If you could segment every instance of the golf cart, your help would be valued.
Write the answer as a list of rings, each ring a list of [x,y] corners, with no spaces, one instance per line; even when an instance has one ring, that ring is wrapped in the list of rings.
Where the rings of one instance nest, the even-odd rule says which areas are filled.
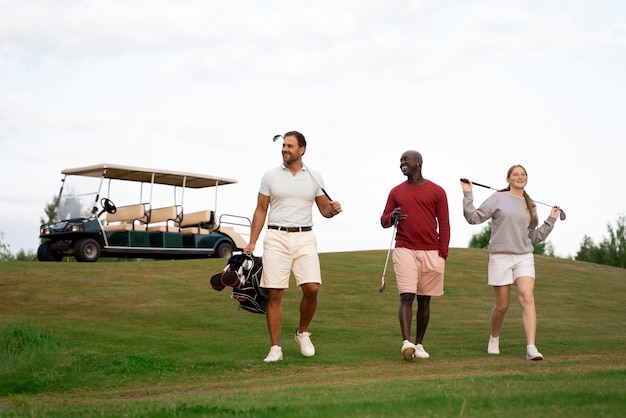
[[[60,261],[66,256],[73,256],[78,262],[95,262],[101,257],[169,259],[183,259],[213,257],[230,258],[234,251],[241,251],[248,244],[242,235],[249,235],[251,222],[247,217],[224,214],[217,217],[214,209],[209,209],[204,205],[198,210],[189,210],[183,204],[185,194],[208,188],[214,187],[216,208],[218,186],[236,183],[236,180],[200,174],[108,164],[100,164],[91,166],[65,169],[59,194],[56,200],[53,223],[40,226],[40,237],[42,241],[37,252],[38,261]],[[119,199],[123,201],[123,206],[117,205]],[[163,198],[171,192],[172,197]],[[149,194],[144,197],[144,188]]]

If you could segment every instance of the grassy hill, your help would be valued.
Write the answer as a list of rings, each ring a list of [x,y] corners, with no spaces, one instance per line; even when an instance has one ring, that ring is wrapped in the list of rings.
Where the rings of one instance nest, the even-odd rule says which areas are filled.
[[[387,290],[381,294],[378,290],[387,250],[321,254],[323,283],[318,312],[310,329],[317,352],[315,358],[302,358],[292,336],[297,324],[299,293],[294,284],[284,295],[283,361],[268,365],[262,361],[270,346],[264,317],[239,310],[229,291],[215,292],[209,286],[209,276],[223,268],[225,260],[209,260],[76,263],[0,262],[0,416],[248,416],[252,417],[325,416],[621,416],[626,409],[626,270],[550,257],[536,256],[536,299],[539,323],[536,343],[546,359],[540,362],[526,362],[524,337],[515,292],[501,336],[501,356],[486,355],[493,295],[486,283],[487,254],[484,250],[451,249],[446,269],[446,295],[431,301],[432,317],[424,344],[432,358],[405,363],[400,356],[401,339],[397,317],[398,298],[391,264],[387,271]]]

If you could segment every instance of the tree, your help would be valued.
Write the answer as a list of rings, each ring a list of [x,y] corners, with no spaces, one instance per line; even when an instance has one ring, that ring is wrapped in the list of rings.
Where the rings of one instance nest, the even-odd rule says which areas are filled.
[[[4,238],[4,232],[0,231],[0,261],[4,261],[13,260],[14,258],[12,254],[11,255],[10,245],[3,242]]]
[[[43,224],[50,224],[54,223],[53,218],[54,220],[54,213],[55,213],[57,197],[53,195],[52,202],[47,203],[45,207],[44,208],[45,218],[40,218],[40,223]]]
[[[472,235],[469,244],[469,248],[488,248],[490,238],[492,229],[492,223],[493,222],[489,221],[484,229],[479,233]]]
[[[579,250],[574,258],[579,261],[584,261],[624,268],[626,268],[626,217],[623,215],[618,218],[615,229],[609,224],[607,224],[608,237],[604,237],[602,241],[597,245],[593,241],[588,235],[584,236]]]
[[[15,258],[16,261],[35,261],[37,260],[37,256],[31,248],[27,251],[23,250],[25,249],[20,249],[16,255]]]
[[[488,248],[489,242],[491,236],[492,228],[492,223],[493,222],[489,221],[485,228],[480,232],[476,234],[472,235],[468,247],[471,248]],[[533,254],[543,255],[554,256],[554,249],[551,243],[545,241],[533,245]]]

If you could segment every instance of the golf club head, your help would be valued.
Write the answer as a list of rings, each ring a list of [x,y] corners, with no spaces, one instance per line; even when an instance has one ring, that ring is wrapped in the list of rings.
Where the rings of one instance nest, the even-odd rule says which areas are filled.
[[[383,282],[379,288],[379,292],[382,293],[385,289],[385,283]]]
[[[278,134],[273,137],[273,142],[275,142],[279,139],[284,139],[282,135]]]
[[[561,209],[560,208],[560,213],[559,217],[562,221],[566,219],[566,215],[564,211]]]

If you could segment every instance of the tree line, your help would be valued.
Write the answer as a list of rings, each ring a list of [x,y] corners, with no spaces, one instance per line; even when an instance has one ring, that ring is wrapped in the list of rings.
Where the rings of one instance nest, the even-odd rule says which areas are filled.
[[[575,258],[577,260],[584,261],[624,268],[626,268],[626,219],[623,215],[618,218],[615,228],[608,223],[607,228],[608,237],[606,236],[597,244],[587,235],[584,236],[579,250]]]

